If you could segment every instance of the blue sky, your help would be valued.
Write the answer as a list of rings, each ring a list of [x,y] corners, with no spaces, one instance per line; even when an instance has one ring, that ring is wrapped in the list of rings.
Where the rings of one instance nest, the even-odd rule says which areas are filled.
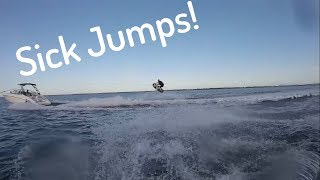
[[[13,88],[20,82],[36,82],[44,94],[85,93],[126,91],[152,90],[151,84],[159,78],[163,80],[167,89],[251,86],[319,83],[319,1],[315,0],[240,0],[194,0],[193,3],[200,29],[191,31],[185,34],[176,34],[167,40],[168,47],[163,48],[159,40],[153,42],[146,34],[146,44],[142,45],[138,43],[132,48],[128,45],[120,52],[114,52],[109,49],[104,55],[98,58],[94,58],[88,55],[87,48],[99,48],[96,37],[89,29],[96,26],[100,26],[104,34],[117,35],[118,31],[148,23],[155,25],[155,21],[166,17],[174,20],[175,16],[181,13],[188,13],[187,1],[183,0],[143,0],[91,1],[35,0],[31,1],[5,0],[0,2],[0,25],[1,29],[0,54],[0,91]],[[57,69],[48,69],[44,72],[38,71],[30,77],[24,77],[19,74],[20,70],[29,70],[29,65],[17,61],[16,52],[20,47],[28,45],[32,47],[38,42],[40,49],[33,51],[24,56],[36,59],[36,53],[40,52],[44,54],[50,49],[59,48],[58,35],[63,36],[69,47],[73,42],[77,44],[76,51],[83,57],[81,62],[72,59],[70,65],[64,65]],[[52,56],[53,61],[63,60],[62,54]]]

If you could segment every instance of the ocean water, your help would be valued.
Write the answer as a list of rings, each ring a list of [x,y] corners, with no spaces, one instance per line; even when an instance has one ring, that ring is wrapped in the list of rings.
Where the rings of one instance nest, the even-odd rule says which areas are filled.
[[[191,179],[234,180],[292,180],[296,179],[307,180],[319,179],[320,149],[319,116],[319,85],[310,85],[306,86],[295,86],[251,88],[169,91],[164,93],[150,92],[96,94],[77,95],[47,96],[55,105],[47,107],[30,104],[8,104],[4,99],[0,97],[0,179],[53,180],[80,180],[91,179],[95,180],[112,179]]]

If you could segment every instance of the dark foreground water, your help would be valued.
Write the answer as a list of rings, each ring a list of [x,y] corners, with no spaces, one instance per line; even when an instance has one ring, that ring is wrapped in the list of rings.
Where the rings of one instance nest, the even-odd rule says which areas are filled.
[[[223,89],[207,90],[170,91],[162,94],[154,92],[53,96],[48,97],[55,102],[55,106],[45,107],[28,104],[9,105],[0,97],[0,179],[54,180],[115,179],[186,179],[253,180],[257,179],[270,180],[319,179],[320,144],[319,129],[319,86],[291,86],[289,87]]]

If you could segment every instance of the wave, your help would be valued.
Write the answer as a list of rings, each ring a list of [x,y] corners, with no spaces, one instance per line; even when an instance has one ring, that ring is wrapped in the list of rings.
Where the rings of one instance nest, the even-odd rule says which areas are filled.
[[[286,98],[275,100],[264,100],[260,102],[263,103],[283,103],[295,101],[293,102],[299,102],[304,101],[313,97],[319,97],[319,95],[314,95],[310,94],[308,95],[294,96]]]
[[[21,150],[16,161],[17,171],[26,172],[33,170],[34,175],[46,173],[63,174],[70,179],[77,175],[91,179],[222,179],[282,179],[294,179],[289,175],[293,175],[299,179],[315,179],[318,170],[320,157],[318,153],[319,128],[318,113],[313,120],[308,116],[296,122],[288,121],[266,121],[262,118],[251,117],[247,109],[227,108],[216,106],[204,106],[203,104],[213,103],[218,99],[212,98],[191,98],[185,97],[156,99],[152,97],[138,97],[130,98],[119,96],[106,98],[95,98],[79,101],[73,101],[62,105],[47,107],[33,106],[33,110],[37,108],[48,110],[101,110],[134,107],[161,107],[121,113],[89,112],[83,112],[86,126],[95,140],[89,152],[81,142],[71,140],[40,143],[40,146],[32,143]],[[257,95],[237,96],[231,104],[251,103],[263,99],[285,97],[297,93],[275,93],[271,97],[269,93]],[[71,112],[61,113],[51,112],[49,116],[59,114],[52,118],[56,124],[60,119],[66,123],[66,117],[83,121],[79,114]],[[93,163],[83,167],[77,166],[87,162],[88,158],[93,159]],[[224,102],[222,97],[220,104],[229,105],[228,96]],[[55,125],[56,131],[64,127]],[[310,96],[306,99],[317,97],[318,96]],[[86,171],[90,174],[79,174]],[[202,106],[192,106],[198,103]],[[303,101],[303,96],[299,100]],[[49,135],[46,131],[45,136]]]
[[[88,174],[89,165],[88,161],[89,157],[89,148],[79,141],[75,141],[72,139],[67,137],[65,138],[57,138],[49,139],[38,142],[31,145],[26,145],[20,149],[17,159],[14,160],[15,167],[12,171],[14,172],[14,179],[22,180],[25,179],[47,179],[50,177],[49,179],[84,179]]]
[[[319,91],[315,90],[302,90],[304,91],[288,92],[280,92],[260,94],[255,94],[255,93],[247,95],[222,97],[209,97],[205,98],[203,97],[199,98],[190,96],[182,95],[178,93],[175,93],[162,96],[156,96],[150,93],[139,94],[140,96],[131,97],[131,98],[118,95],[118,96],[103,98],[90,98],[85,100],[75,101],[61,100],[53,102],[52,106],[47,107],[28,103],[16,104],[10,105],[8,109],[15,110],[66,110],[93,109],[120,108],[132,108],[159,107],[173,105],[211,105],[217,103],[222,106],[232,106],[254,104],[259,103],[263,103],[286,102],[294,100],[295,101],[302,101],[315,96],[319,96]]]
[[[124,120],[116,123],[105,122],[101,121],[97,127],[93,128],[93,133],[104,141],[96,145],[101,155],[96,172],[96,179],[200,179],[279,179],[293,175],[299,179],[312,179],[316,176],[320,159],[316,152],[304,152],[301,144],[309,143],[316,144],[310,138],[303,138],[299,140],[299,147],[286,141],[295,128],[291,129],[292,123],[285,124],[286,130],[280,129],[278,124],[270,124],[270,121],[264,123],[259,120],[254,122],[244,112],[215,108],[206,109],[202,108],[187,107],[181,108],[177,107],[139,113],[128,121]],[[284,139],[275,139],[281,135],[285,135]],[[271,166],[279,164],[281,166]]]
[[[300,99],[304,97],[308,97],[319,96],[320,93],[319,90],[301,90],[303,91],[283,92],[272,93],[258,94],[253,94],[241,96],[234,96],[222,98],[218,98],[216,99],[218,103],[231,104],[231,103],[239,105],[250,104],[254,104],[264,102],[272,102],[286,100],[295,99],[299,98]]]

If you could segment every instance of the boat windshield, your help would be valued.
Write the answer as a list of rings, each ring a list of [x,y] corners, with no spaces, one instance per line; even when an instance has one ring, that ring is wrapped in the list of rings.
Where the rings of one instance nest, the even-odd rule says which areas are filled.
[[[12,91],[9,93],[16,94],[22,94],[26,96],[36,96],[39,94],[36,92],[28,89],[24,90],[26,89],[17,89]]]

